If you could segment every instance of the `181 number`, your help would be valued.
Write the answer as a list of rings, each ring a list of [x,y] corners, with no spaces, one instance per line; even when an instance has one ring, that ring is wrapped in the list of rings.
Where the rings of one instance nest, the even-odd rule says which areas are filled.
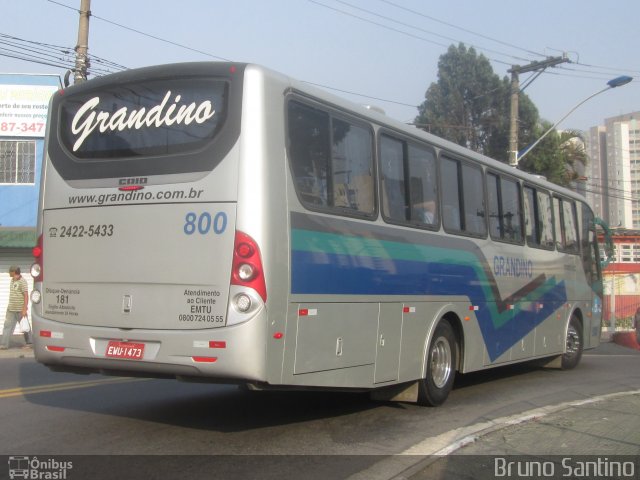
[[[202,235],[206,235],[212,230],[214,234],[218,235],[222,234],[226,229],[227,225],[227,216],[225,212],[219,212],[212,217],[210,213],[204,212],[199,215],[193,212],[188,212],[185,217],[185,224],[183,228],[185,235],[191,235],[197,232]]]

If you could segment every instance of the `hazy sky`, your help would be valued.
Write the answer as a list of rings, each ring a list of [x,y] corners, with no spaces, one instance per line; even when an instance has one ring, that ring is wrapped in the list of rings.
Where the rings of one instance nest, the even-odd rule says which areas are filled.
[[[534,1],[496,0],[255,0],[92,0],[89,39],[89,53],[128,68],[164,63],[214,60],[218,57],[235,61],[258,63],[305,81],[378,98],[370,99],[338,91],[332,92],[362,104],[375,104],[400,121],[412,121],[430,83],[437,80],[437,60],[452,43],[465,42],[490,59],[495,72],[502,77],[512,65],[522,65],[566,52],[573,61],[540,76],[526,90],[545,119],[555,122],[587,96],[605,87],[607,80],[625,74],[639,78],[629,85],[598,95],[578,109],[559,127],[586,129],[616,115],[640,110],[640,0],[623,0],[609,4],[593,0],[538,0]],[[0,0],[0,54],[14,54],[6,36],[67,47],[72,50],[77,40],[79,0]],[[0,73],[64,73],[64,69],[0,56]],[[20,44],[21,55],[36,55]],[[122,27],[128,27],[158,38],[154,39]],[[531,74],[523,74],[520,79],[524,83]]]

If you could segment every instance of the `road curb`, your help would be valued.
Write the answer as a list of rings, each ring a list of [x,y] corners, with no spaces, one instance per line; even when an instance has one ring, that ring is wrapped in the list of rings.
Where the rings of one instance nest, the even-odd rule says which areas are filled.
[[[635,331],[622,331],[616,332],[612,335],[612,341],[617,344],[624,347],[629,348],[636,350],[640,350],[640,346],[637,341]]]

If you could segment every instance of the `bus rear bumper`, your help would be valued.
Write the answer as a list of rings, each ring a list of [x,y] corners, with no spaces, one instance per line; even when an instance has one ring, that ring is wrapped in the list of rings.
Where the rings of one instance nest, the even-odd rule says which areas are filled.
[[[56,371],[158,378],[180,378],[204,381],[217,381],[230,383],[251,381],[265,382],[265,312],[263,310],[248,322],[228,327],[192,330],[161,330],[135,329],[125,330],[117,328],[72,325],[50,320],[33,315],[35,359]]]

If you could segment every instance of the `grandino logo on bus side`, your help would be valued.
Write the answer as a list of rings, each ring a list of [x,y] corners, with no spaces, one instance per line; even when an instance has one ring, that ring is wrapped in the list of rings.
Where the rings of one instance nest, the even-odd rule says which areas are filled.
[[[129,111],[127,107],[123,107],[112,113],[104,110],[96,110],[100,103],[100,97],[96,96],[85,102],[75,115],[71,124],[71,130],[73,134],[78,136],[73,146],[73,152],[77,151],[87,138],[97,127],[100,133],[129,130],[134,129],[138,130],[144,127],[150,128],[184,124],[188,125],[193,122],[201,124],[212,118],[216,112],[211,101],[206,100],[198,104],[194,102],[188,104],[181,103],[181,95],[176,95],[172,103],[168,102],[173,93],[169,90],[165,95],[161,103],[147,110],[146,107]]]

